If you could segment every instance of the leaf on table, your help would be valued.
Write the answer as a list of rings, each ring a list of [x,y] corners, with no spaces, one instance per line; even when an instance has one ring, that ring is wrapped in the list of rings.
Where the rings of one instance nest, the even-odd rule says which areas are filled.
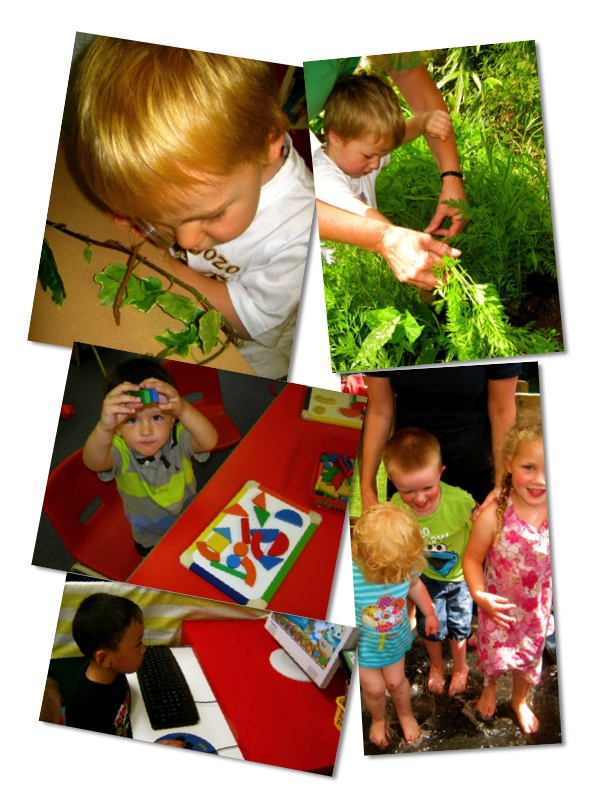
[[[165,349],[164,355],[175,354],[182,356],[186,356],[190,353],[190,348],[197,343],[198,332],[194,324],[188,324],[182,331],[174,332],[169,329],[164,333],[154,337]]]
[[[38,275],[42,289],[49,292],[52,300],[60,308],[66,298],[66,292],[61,278],[59,273],[53,253],[45,238],[43,242]]]
[[[199,321],[198,328],[198,334],[202,344],[202,349],[204,353],[209,353],[217,346],[222,316],[218,311],[211,309],[202,315]]]
[[[179,319],[188,324],[194,322],[198,311],[197,303],[186,297],[172,292],[164,292],[157,300],[158,305],[170,316],[175,319]]]
[[[158,278],[152,277],[141,279],[134,275],[130,275],[125,294],[121,306],[132,306],[145,313],[151,309],[163,293],[162,284]],[[119,288],[125,275],[127,268],[125,264],[115,261],[94,277],[95,281],[101,285],[99,296],[100,304],[104,306],[113,306]]]

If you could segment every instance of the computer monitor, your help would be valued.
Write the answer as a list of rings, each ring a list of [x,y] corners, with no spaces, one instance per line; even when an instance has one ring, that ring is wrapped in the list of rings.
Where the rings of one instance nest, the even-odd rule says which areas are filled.
[[[344,650],[354,649],[358,640],[358,629],[351,627],[308,618],[275,612],[271,612],[266,623],[266,628],[282,648],[272,652],[270,658],[273,668],[287,677],[302,681],[312,680],[316,685],[322,688],[327,686],[341,663],[341,655]]]

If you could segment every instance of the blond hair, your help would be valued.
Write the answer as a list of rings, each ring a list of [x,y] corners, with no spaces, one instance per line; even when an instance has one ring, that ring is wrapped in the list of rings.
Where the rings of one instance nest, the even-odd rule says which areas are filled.
[[[367,582],[383,584],[391,584],[415,579],[426,566],[426,561],[423,555],[423,541],[417,520],[408,510],[390,503],[373,505],[358,519],[354,527],[352,545],[352,557]]]
[[[388,475],[395,470],[404,473],[415,472],[430,466],[442,469],[442,460],[440,444],[434,435],[422,429],[413,427],[407,427],[399,430],[389,439],[384,447],[382,455],[383,462]]]
[[[242,164],[265,162],[269,153],[269,145],[286,131],[287,119],[280,108],[271,66],[264,62],[127,40],[99,37],[91,45],[82,62],[77,79],[78,106],[75,132],[80,168],[91,189],[109,208],[126,216],[153,219],[159,212],[176,210],[181,201],[181,190],[199,182],[203,175],[227,175]]]
[[[492,544],[496,544],[503,530],[504,518],[512,485],[512,473],[507,470],[506,464],[514,458],[521,444],[539,440],[543,441],[541,416],[534,412],[519,417],[514,427],[509,430],[504,441],[502,454],[503,458],[504,470],[498,497],[497,518],[497,525]]]
[[[376,75],[361,72],[343,76],[337,81],[325,105],[323,121],[323,130],[325,138],[333,129],[344,143],[354,140],[370,137],[374,140],[385,140],[393,150],[402,143],[405,131],[405,123],[399,102],[390,83]]]

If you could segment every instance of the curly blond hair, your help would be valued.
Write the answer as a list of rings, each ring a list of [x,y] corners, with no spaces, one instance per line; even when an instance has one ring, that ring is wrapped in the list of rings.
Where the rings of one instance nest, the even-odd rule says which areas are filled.
[[[504,466],[504,472],[498,497],[497,524],[493,544],[496,544],[502,532],[504,521],[504,515],[507,507],[512,485],[512,473],[507,470],[506,465],[513,459],[521,444],[543,439],[541,417],[536,413],[528,413],[519,417],[514,427],[509,430],[504,441],[502,454]]]
[[[354,528],[352,546],[352,557],[367,582],[385,584],[398,583],[415,578],[426,566],[426,561],[423,555],[423,542],[418,522],[409,510],[390,503],[373,505],[359,518]]]

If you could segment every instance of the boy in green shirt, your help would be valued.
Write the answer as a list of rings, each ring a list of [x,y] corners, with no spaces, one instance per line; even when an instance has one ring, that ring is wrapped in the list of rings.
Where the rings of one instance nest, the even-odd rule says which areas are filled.
[[[383,451],[383,459],[386,470],[398,493],[392,496],[392,503],[409,506],[417,518],[424,542],[428,568],[420,575],[433,601],[440,624],[438,633],[432,636],[425,636],[423,615],[417,614],[417,625],[419,633],[424,640],[431,662],[427,689],[436,694],[443,694],[445,682],[445,664],[442,652],[443,641],[448,639],[453,661],[452,676],[448,692],[452,696],[465,691],[468,678],[468,668],[466,662],[466,643],[471,631],[472,600],[463,575],[462,558],[467,545],[472,526],[471,516],[475,503],[471,495],[459,488],[444,483],[440,480],[444,470],[439,443],[434,435],[417,428],[403,428],[390,438]]]

